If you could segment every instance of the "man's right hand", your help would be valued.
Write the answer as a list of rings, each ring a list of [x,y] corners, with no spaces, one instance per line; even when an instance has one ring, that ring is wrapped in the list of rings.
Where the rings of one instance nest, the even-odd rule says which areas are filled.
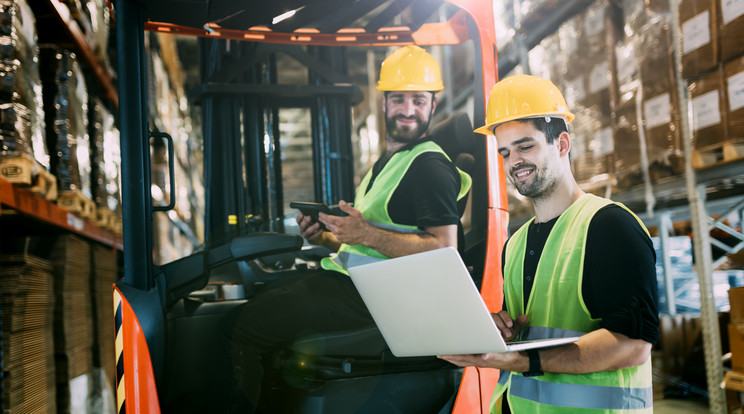
[[[512,340],[517,336],[528,319],[527,315],[521,315],[514,320],[511,317],[507,311],[503,310],[499,312],[491,314],[493,319],[502,335],[506,341]]]
[[[301,235],[312,244],[321,245],[322,241],[323,230],[321,228],[321,224],[313,220],[310,216],[306,216],[302,214],[300,214],[295,218],[299,226]]]
[[[296,218],[301,234],[309,243],[326,247],[333,251],[337,251],[340,247],[340,243],[337,239],[331,232],[322,230],[320,223],[314,221],[310,216],[306,216],[300,213]]]

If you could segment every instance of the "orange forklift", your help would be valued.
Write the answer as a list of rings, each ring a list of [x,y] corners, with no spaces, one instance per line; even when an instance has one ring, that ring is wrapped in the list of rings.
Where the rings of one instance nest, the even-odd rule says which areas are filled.
[[[351,107],[361,100],[361,90],[350,81],[347,62],[349,49],[414,44],[422,46],[472,44],[475,60],[473,118],[458,112],[434,126],[430,133],[454,161],[474,178],[467,211],[471,225],[461,233],[461,254],[492,313],[502,309],[501,250],[507,235],[508,216],[505,178],[494,138],[473,135],[473,125],[484,125],[486,96],[498,78],[493,6],[491,0],[274,0],[265,2],[224,0],[115,0],[121,138],[124,277],[114,287],[117,371],[117,409],[118,413],[207,412],[216,405],[208,391],[214,378],[218,350],[213,345],[221,317],[266,286],[316,265],[329,252],[303,246],[302,237],[285,232],[278,117],[279,107],[310,108],[312,131],[314,201],[332,204],[354,198]],[[376,328],[323,334],[309,334],[268,358],[265,391],[258,410],[265,413],[486,413],[498,376],[498,370],[455,367],[435,358],[394,358]],[[205,243],[197,252],[166,264],[153,264],[153,213],[173,209],[175,197],[171,196],[169,205],[155,205],[151,193],[151,141],[165,141],[169,153],[170,189],[175,189],[173,141],[166,131],[155,131],[148,125],[147,64],[144,39],[147,31],[198,36],[201,84],[191,93],[202,109],[205,190]],[[308,67],[308,85],[285,85],[278,83],[276,53],[287,53]],[[215,280],[243,284],[246,299],[207,301],[194,294]]]

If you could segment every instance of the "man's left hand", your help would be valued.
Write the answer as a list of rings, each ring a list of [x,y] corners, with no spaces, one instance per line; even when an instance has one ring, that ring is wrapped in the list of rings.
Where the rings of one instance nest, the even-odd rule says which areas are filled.
[[[337,216],[319,213],[319,220],[324,224],[328,230],[332,232],[340,242],[352,245],[355,244],[363,244],[365,233],[369,231],[372,226],[366,221],[361,212],[353,207],[345,201],[341,200],[338,205],[341,210],[348,214],[348,216]]]
[[[529,361],[528,357],[517,352],[507,352],[503,353],[492,353],[468,355],[441,355],[437,357],[444,360],[461,367],[473,366],[485,368],[494,368],[511,371],[524,372],[529,369]]]

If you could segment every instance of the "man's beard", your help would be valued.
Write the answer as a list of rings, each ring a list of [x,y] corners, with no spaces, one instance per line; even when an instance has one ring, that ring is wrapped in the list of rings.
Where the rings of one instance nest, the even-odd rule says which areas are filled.
[[[557,185],[557,180],[553,179],[544,171],[540,171],[533,165],[527,165],[525,166],[533,169],[531,180],[531,182],[521,182],[515,179],[513,172],[510,176],[512,177],[512,182],[519,193],[524,196],[534,199],[538,199],[546,197],[553,193]]]
[[[424,122],[419,116],[407,117],[401,115],[397,115],[393,117],[386,117],[386,129],[391,137],[398,142],[404,142],[406,143],[416,141],[424,135],[428,129],[431,117]],[[417,127],[413,129],[405,127],[398,127],[396,120],[400,118],[405,119],[415,119]]]

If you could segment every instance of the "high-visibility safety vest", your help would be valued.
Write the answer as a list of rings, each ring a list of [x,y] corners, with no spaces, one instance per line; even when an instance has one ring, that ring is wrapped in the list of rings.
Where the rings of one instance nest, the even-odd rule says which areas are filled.
[[[422,231],[415,226],[394,223],[388,213],[388,204],[395,190],[413,162],[420,155],[427,152],[436,152],[440,153],[449,159],[442,149],[432,141],[425,141],[410,149],[396,152],[387,162],[375,179],[369,191],[366,191],[372,176],[372,168],[368,171],[357,190],[354,203],[354,207],[359,210],[367,221],[374,226],[384,229],[401,233],[421,233]],[[321,260],[321,265],[324,269],[337,271],[349,275],[346,269],[390,258],[376,250],[361,244],[351,245],[343,243],[335,255]],[[469,191],[471,184],[471,179],[469,175],[458,168],[461,181],[460,189],[457,200],[462,199]]]
[[[599,209],[613,202],[587,193],[579,198],[559,217],[549,235],[538,263],[531,294],[525,307],[523,289],[523,270],[528,227],[534,218],[520,228],[507,244],[504,273],[504,285],[507,310],[513,319],[522,314],[528,315],[528,325],[524,328],[520,339],[527,340],[555,337],[578,336],[599,329],[600,319],[593,319],[583,300],[582,293],[583,270],[587,233],[592,218]],[[543,376],[527,377],[518,372],[502,371],[491,402],[491,413],[501,413],[501,397],[505,394],[513,413],[592,413],[652,413],[652,373],[650,358],[639,366],[611,371],[583,374],[566,374],[545,372]],[[634,215],[644,229],[648,233],[640,220]]]

